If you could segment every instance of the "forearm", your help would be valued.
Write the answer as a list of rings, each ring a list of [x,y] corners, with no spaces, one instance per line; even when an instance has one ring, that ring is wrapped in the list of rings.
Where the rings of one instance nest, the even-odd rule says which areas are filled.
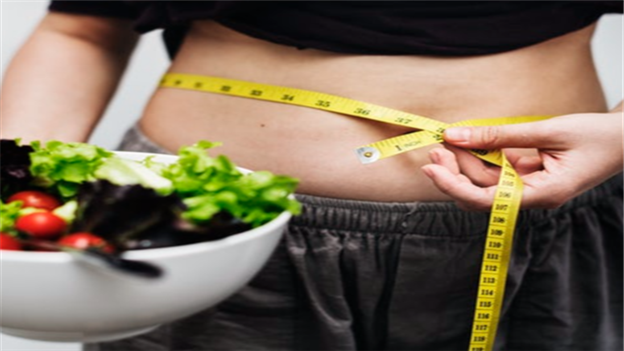
[[[123,28],[124,24],[116,21],[67,15],[51,14],[46,17],[13,59],[5,74],[0,97],[1,129],[1,138],[13,138],[20,137],[23,141],[56,139],[67,141],[86,141],[112,96],[124,70],[133,47],[136,42],[136,38],[129,28]]]

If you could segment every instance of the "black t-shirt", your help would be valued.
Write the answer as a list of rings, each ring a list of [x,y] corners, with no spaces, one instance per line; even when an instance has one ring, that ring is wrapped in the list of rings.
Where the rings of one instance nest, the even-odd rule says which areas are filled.
[[[512,50],[544,41],[582,28],[594,22],[606,13],[623,13],[623,1],[138,1],[111,0],[107,1],[52,1],[49,8],[54,11],[132,19],[136,30],[141,33],[164,27],[167,47],[171,55],[175,53],[190,22],[194,20],[212,19],[227,27],[253,37],[302,49],[310,48],[343,53],[389,55],[432,55],[455,56],[489,54]]]

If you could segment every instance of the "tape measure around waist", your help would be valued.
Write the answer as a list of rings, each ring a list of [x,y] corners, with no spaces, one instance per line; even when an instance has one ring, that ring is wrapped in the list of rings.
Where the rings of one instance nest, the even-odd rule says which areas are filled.
[[[482,126],[532,122],[546,119],[550,116],[526,116],[468,120],[449,124],[421,116],[343,97],[317,92],[293,88],[276,86],[223,78],[175,73],[168,73],[163,76],[159,86],[221,94],[288,104],[323,110],[416,129],[417,131],[365,145],[356,149],[356,154],[362,163],[369,163],[428,145],[443,142],[443,131],[449,127],[462,126]],[[500,150],[469,150],[477,157],[500,166],[501,172],[490,216],[480,274],[475,310],[469,347],[468,351],[491,351],[493,346],[501,310],[516,221],[521,202],[523,185],[519,176]]]

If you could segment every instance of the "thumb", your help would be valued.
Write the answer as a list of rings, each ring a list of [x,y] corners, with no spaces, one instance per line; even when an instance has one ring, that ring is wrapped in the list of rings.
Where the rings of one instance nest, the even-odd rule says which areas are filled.
[[[455,127],[446,129],[444,133],[444,140],[450,144],[460,147],[466,148],[489,149],[512,148],[536,148],[553,147],[557,144],[557,139],[554,134],[550,132],[551,128],[547,121],[541,121],[539,122],[525,123],[497,126],[471,127]]]

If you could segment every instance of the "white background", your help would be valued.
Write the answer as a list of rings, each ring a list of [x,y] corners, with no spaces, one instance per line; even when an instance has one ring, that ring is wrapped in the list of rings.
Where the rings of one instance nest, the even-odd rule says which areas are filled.
[[[112,148],[116,146],[122,134],[140,115],[142,109],[168,63],[165,51],[161,42],[160,31],[155,31],[144,35],[132,60],[118,92],[90,141],[103,147]],[[611,108],[623,98],[623,62],[622,47],[623,15],[609,15],[601,18],[593,44],[594,57],[598,68],[598,72]],[[1,0],[1,70],[3,74],[11,58],[36,25],[39,19],[46,13],[47,1],[21,1]],[[46,343],[20,339],[0,334],[0,350],[5,351],[72,351],[79,350],[80,345],[71,343]]]

